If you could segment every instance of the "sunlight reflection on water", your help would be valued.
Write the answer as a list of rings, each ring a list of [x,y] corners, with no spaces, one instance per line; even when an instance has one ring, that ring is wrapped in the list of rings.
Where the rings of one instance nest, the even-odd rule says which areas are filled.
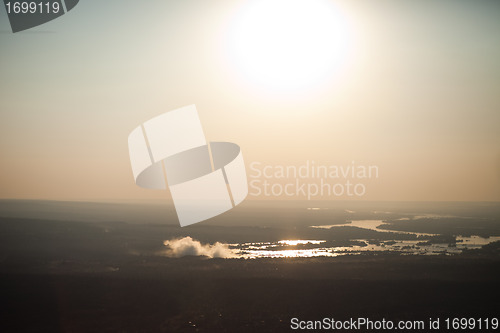
[[[292,246],[294,246],[300,244],[318,244],[326,242],[325,240],[282,240],[277,243]]]
[[[440,234],[423,233],[384,229],[378,228],[386,223],[382,220],[352,220],[342,224],[309,226],[310,228],[321,229],[331,229],[339,227],[354,227],[386,233],[390,233],[425,236],[415,240],[387,240],[351,239],[353,246],[326,246],[327,240],[282,240],[275,242],[259,242],[235,244],[230,245],[240,258],[270,258],[323,257],[334,257],[344,255],[357,255],[371,253],[397,253],[405,255],[443,255],[459,254],[466,249],[478,249],[485,245],[496,241],[500,241],[500,237],[493,237],[485,238],[478,236],[465,237],[460,235],[455,237],[456,243],[447,239],[434,238]],[[427,214],[421,216],[428,218],[439,218],[443,216]],[[309,207],[308,210],[320,210],[326,208],[314,207]]]
[[[355,227],[364,229],[373,230],[379,232],[389,232],[403,234],[410,234],[426,236],[435,236],[438,234],[422,233],[392,230],[381,229],[377,227],[387,224],[381,220],[353,220],[343,224],[329,225],[323,225],[311,226],[311,228],[324,229],[329,229],[337,227],[346,227],[344,226]]]
[[[276,242],[256,242],[250,243],[230,244],[230,247],[235,251],[237,256],[248,259],[259,258],[295,258],[300,257],[304,258],[315,257],[335,257],[343,255],[359,255],[365,253],[387,253],[391,252],[409,255],[422,255],[459,254],[465,249],[476,249],[495,241],[499,241],[500,237],[495,237],[483,238],[478,236],[466,237],[458,236],[456,245],[452,245],[448,243],[424,244],[423,240],[400,240],[396,241],[390,240],[375,242],[372,240],[359,239],[356,241],[365,242],[365,246],[358,245],[348,246],[326,247],[319,245],[326,242],[325,240],[283,240]],[[303,249],[294,248],[298,245],[308,245],[306,244],[318,245],[318,247]],[[290,250],[285,248],[290,246]]]

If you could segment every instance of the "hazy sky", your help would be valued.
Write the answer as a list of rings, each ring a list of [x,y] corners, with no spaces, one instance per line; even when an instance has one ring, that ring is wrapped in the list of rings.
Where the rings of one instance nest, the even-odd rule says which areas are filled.
[[[366,200],[500,200],[500,1],[348,1],[328,3],[336,35],[323,34],[326,27],[314,24],[314,10],[303,18],[283,7],[283,15],[249,7],[242,1],[191,0],[167,1],[82,0],[73,10],[56,20],[24,32],[11,34],[4,6],[0,11],[0,197],[69,200],[143,200],[166,197],[168,193],[141,189],[134,184],[128,156],[127,135],[139,124],[163,112],[196,103],[208,140],[236,142],[241,146],[247,167],[254,161],[264,165],[300,165],[310,161],[327,165],[347,165],[353,162],[379,166],[379,178],[367,182]],[[310,82],[293,79],[314,64],[322,78]],[[281,69],[285,80],[268,83],[266,73]],[[305,61],[279,53],[282,47],[290,54],[313,57]],[[264,56],[266,64],[254,63],[256,70],[243,67]],[[323,59],[332,59],[321,71]],[[318,45],[329,45],[324,54]],[[237,58],[239,50],[248,58]]]

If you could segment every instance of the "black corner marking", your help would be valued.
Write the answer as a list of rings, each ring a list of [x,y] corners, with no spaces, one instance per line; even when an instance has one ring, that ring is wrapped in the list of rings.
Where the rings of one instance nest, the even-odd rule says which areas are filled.
[[[62,1],[64,1],[67,11],[71,10],[78,4],[79,0],[3,0],[5,6],[12,30],[14,33],[35,27],[48,22],[65,14]]]

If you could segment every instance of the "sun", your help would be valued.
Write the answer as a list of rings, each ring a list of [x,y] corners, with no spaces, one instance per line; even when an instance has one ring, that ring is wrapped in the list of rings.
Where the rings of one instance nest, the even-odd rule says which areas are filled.
[[[321,83],[339,72],[348,57],[350,40],[350,30],[348,25],[338,9],[330,1],[322,0],[254,0],[243,6],[231,24],[228,43],[228,52],[231,64],[244,80],[265,89],[270,89],[274,91],[290,91],[307,89]]]

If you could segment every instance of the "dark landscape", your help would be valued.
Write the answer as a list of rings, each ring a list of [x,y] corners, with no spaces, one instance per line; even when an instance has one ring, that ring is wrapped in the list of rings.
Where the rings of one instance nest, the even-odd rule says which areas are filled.
[[[164,240],[189,236],[204,243],[274,242],[285,239],[322,239],[333,244],[345,245],[361,238],[371,242],[387,242],[394,238],[416,237],[411,234],[398,234],[348,227],[327,229],[326,235],[307,225],[346,223],[345,209],[363,219],[386,214],[391,209],[393,220],[412,212],[415,221],[398,228],[418,232],[439,232],[440,236],[453,237],[457,228],[465,234],[499,237],[498,204],[385,204],[380,214],[373,211],[380,203],[336,203],[325,211],[307,211],[309,203],[291,205],[293,209],[251,203],[218,218],[186,228],[180,228],[171,217],[171,208],[135,205],[7,201],[0,201],[0,272],[0,328],[2,332],[267,332],[290,331],[290,319],[319,320],[332,317],[337,320],[364,317],[374,320],[427,320],[440,318],[442,326],[445,318],[497,318],[500,305],[500,258],[498,241],[454,254],[404,255],[398,251],[347,253],[334,257],[241,258],[211,258],[204,256],[169,256]],[[443,213],[444,228],[428,226],[439,223],[439,219],[420,218],[424,209],[429,214]],[[292,250],[305,246],[300,244],[282,247]],[[455,218],[455,225],[451,216],[460,214],[468,219]],[[143,211],[144,220],[138,219]]]

